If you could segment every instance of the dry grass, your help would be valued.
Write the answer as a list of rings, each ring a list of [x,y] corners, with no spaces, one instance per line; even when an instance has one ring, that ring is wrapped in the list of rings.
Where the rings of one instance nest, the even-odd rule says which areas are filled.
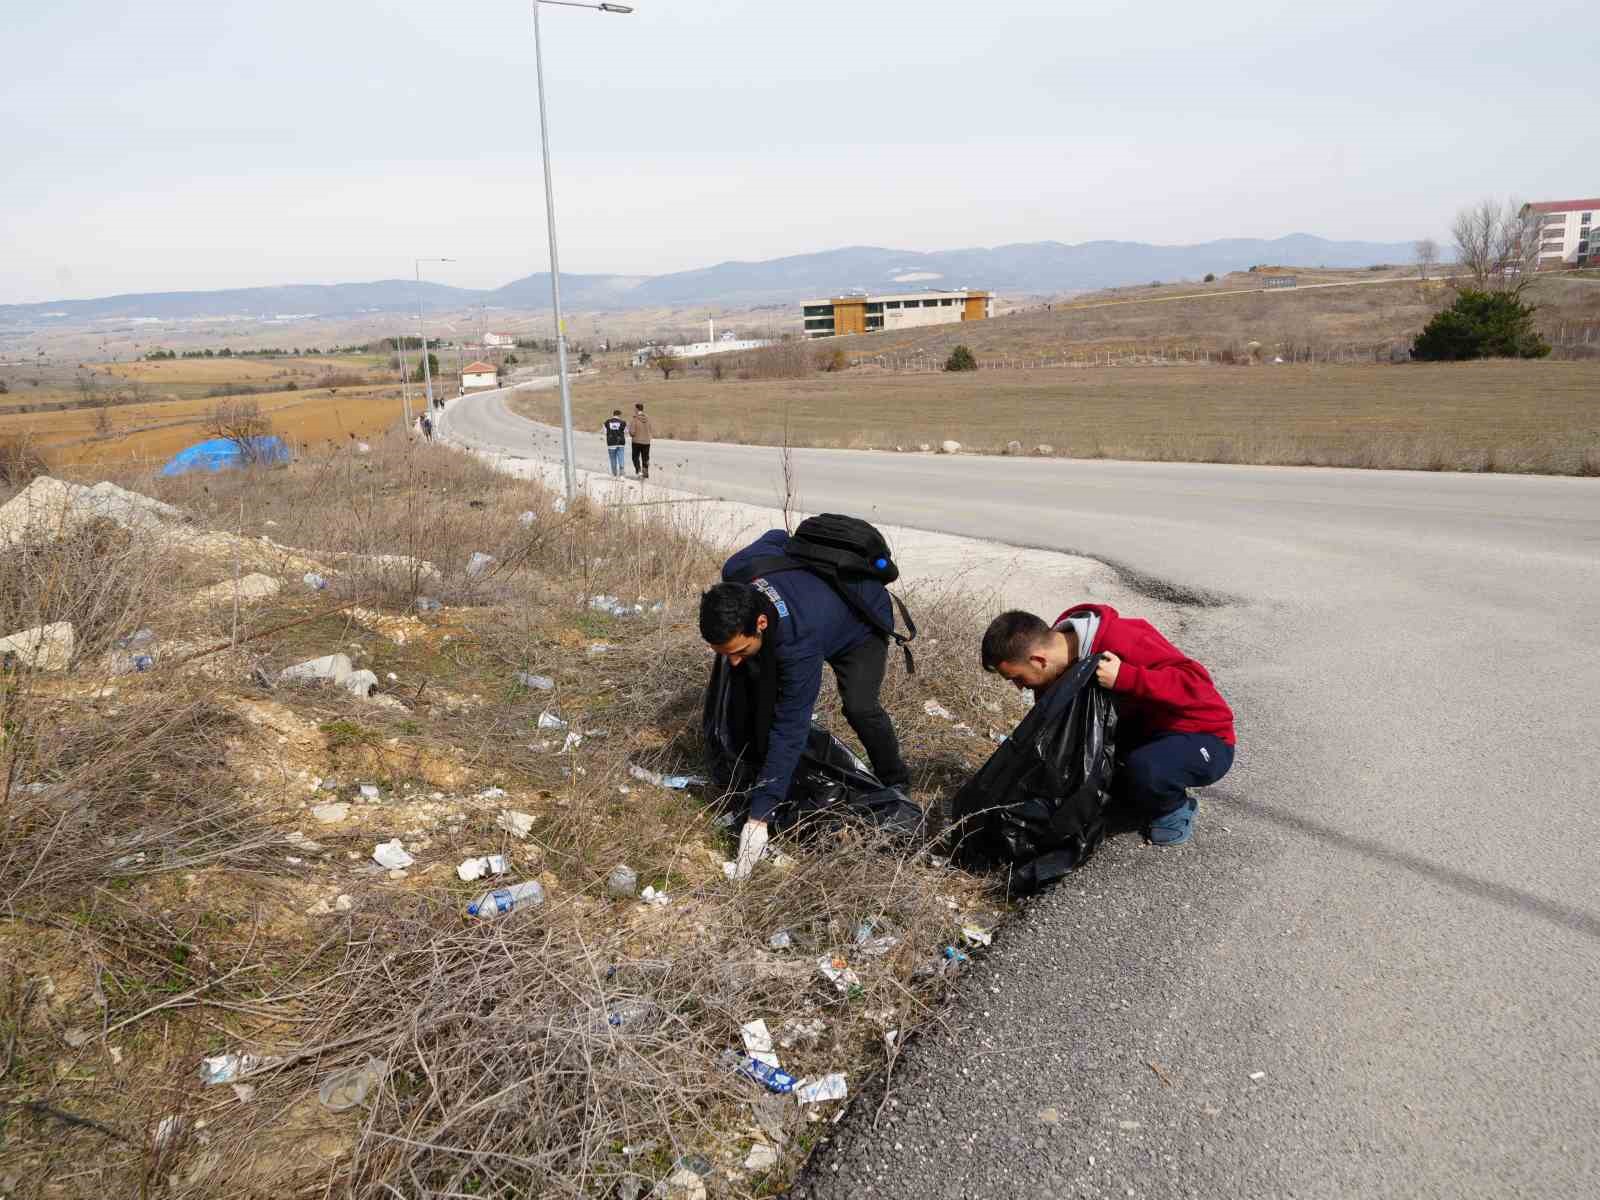
[[[685,1154],[710,1163],[712,1196],[775,1195],[824,1125],[720,1069],[745,1020],[820,1022],[779,1053],[797,1074],[848,1071],[853,1094],[894,1061],[883,1035],[936,1020],[944,981],[924,970],[984,896],[980,885],[855,829],[822,829],[784,845],[793,862],[734,886],[720,870],[734,844],[703,798],[632,779],[630,764],[673,770],[699,765],[698,703],[708,661],[693,629],[693,598],[720,560],[687,516],[643,517],[638,509],[557,511],[547,493],[460,456],[395,438],[280,469],[126,483],[185,507],[200,527],[181,537],[98,528],[6,560],[3,620],[72,619],[85,627],[77,662],[66,674],[0,674],[0,1144],[0,1176],[8,1196],[606,1195],[628,1174],[655,1183]],[[922,597],[920,675],[891,674],[889,696],[924,800],[935,800],[984,757],[1005,697],[969,663],[973,616],[954,595]],[[496,851],[548,890],[542,908],[489,924],[463,921],[463,904],[484,887],[455,879],[459,859]],[[252,665],[274,668],[337,648],[384,681],[378,703],[331,688],[256,685]],[[324,1110],[315,1091],[333,1072],[375,1058],[388,1064],[382,1085],[354,1112]],[[285,587],[254,605],[191,604],[192,589],[253,570],[272,573]],[[199,1057],[230,1050],[278,1056],[241,1091],[197,1082]],[[663,909],[605,896],[603,879],[619,861],[673,897]],[[120,675],[118,641],[143,626],[156,632],[154,670]],[[404,879],[371,868],[373,845],[398,835],[419,861]],[[847,953],[862,985],[842,995],[817,974],[817,955]],[[666,607],[624,619],[588,607],[600,591]],[[555,710],[586,736],[570,753],[536,719]],[[757,1135],[782,1152],[772,1172],[739,1166]],[[858,925],[900,940],[879,958],[853,947]],[[308,806],[334,799],[351,805],[347,821],[319,824]],[[921,713],[930,689],[975,731]],[[526,841],[497,828],[504,807],[533,818]],[[523,670],[551,676],[553,691],[529,691],[516,680]],[[334,581],[325,592],[299,584],[308,563]],[[474,550],[496,557],[486,573],[465,570]],[[781,927],[795,942],[783,952],[766,942]],[[418,610],[421,594],[448,601],[441,611]]]
[[[1015,439],[1029,452],[1042,442],[1069,456],[1310,465],[1575,473],[1600,450],[1600,364],[1487,362],[1396,366],[1152,367],[917,375],[846,373],[795,381],[714,382],[698,376],[639,384],[615,377],[587,383],[573,394],[579,427],[597,425],[605,412],[645,398],[660,438],[781,444],[786,426],[791,444],[906,450],[952,438],[972,450],[998,452]],[[539,420],[554,421],[553,401],[544,393],[526,393],[516,400],[522,412]]]

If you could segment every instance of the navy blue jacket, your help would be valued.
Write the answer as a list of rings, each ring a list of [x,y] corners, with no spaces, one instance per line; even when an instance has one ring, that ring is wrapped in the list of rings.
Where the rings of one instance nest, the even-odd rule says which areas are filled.
[[[805,570],[787,570],[753,581],[777,610],[782,630],[777,646],[778,691],[767,755],[751,800],[750,818],[764,821],[785,796],[806,742],[821,683],[823,663],[880,634],[856,616],[828,582]],[[783,555],[789,534],[776,528],[730,558],[723,567],[723,580],[738,579],[755,560]],[[866,608],[889,626],[893,617],[888,591],[880,584],[869,581],[847,582]]]

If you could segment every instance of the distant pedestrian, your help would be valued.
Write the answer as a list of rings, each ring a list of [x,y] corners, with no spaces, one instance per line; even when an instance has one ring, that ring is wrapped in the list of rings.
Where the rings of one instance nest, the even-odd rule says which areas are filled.
[[[636,403],[633,418],[629,425],[628,431],[632,439],[632,462],[636,476],[648,480],[651,442],[651,428],[642,403]]]
[[[432,420],[428,414],[424,413],[420,419],[421,428],[426,441],[432,442],[434,429]]]
[[[626,445],[627,424],[622,418],[619,408],[603,423],[611,473],[612,477],[621,477],[624,473],[624,460]]]

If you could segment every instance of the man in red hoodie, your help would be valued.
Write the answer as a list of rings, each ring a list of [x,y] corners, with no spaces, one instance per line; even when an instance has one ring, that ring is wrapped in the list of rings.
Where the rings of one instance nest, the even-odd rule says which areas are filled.
[[[1236,753],[1233,715],[1204,666],[1184,655],[1145,620],[1122,618],[1112,606],[1083,604],[1070,608],[1051,627],[1034,614],[1014,610],[1002,614],[991,623],[982,642],[982,667],[1041,697],[1077,660],[1098,655],[1096,681],[1111,692],[1117,713],[1118,772],[1114,785],[1120,797],[1132,806],[1152,844],[1171,846],[1190,840],[1197,804],[1186,789],[1213,784],[1229,771]]]

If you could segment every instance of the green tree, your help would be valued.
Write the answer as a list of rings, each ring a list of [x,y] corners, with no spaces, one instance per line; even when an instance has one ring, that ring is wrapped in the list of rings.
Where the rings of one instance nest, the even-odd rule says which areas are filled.
[[[949,356],[943,368],[947,371],[972,371],[977,369],[978,365],[970,349],[963,344],[955,347]]]
[[[1452,305],[1436,314],[1412,345],[1412,358],[1425,361],[1457,361],[1492,357],[1537,358],[1548,356],[1551,348],[1532,325],[1537,306],[1523,303],[1517,291],[1487,291],[1468,288],[1462,290]]]
[[[427,374],[433,378],[438,378],[438,360],[436,355],[430,351],[427,356]],[[425,376],[423,364],[419,361],[415,369],[413,382],[424,382]]]

